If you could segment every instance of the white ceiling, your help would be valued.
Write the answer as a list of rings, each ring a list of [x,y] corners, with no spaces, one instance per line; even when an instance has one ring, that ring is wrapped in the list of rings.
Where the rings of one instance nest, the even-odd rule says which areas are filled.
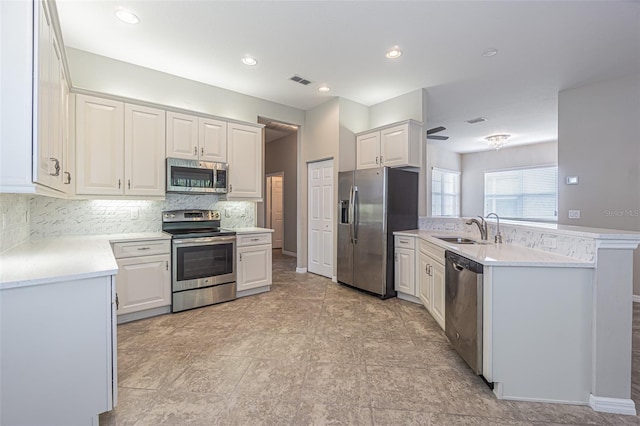
[[[533,143],[557,139],[557,91],[640,71],[640,1],[436,1],[295,1],[128,1],[56,0],[65,45],[306,110],[334,96],[344,97],[368,106],[423,87],[428,90],[428,127],[445,126],[449,141],[436,143],[462,153],[487,149],[481,138],[496,132],[512,134],[512,144]],[[140,17],[140,24],[128,26],[114,17],[116,7],[131,9]],[[393,61],[384,58],[386,49],[398,44],[404,55]],[[245,55],[257,57],[259,64],[249,68],[239,61]],[[314,83],[304,86],[287,80],[296,73]],[[480,116],[488,118],[487,122],[471,126],[463,121]],[[496,48],[500,52],[490,59],[481,55],[486,48]],[[316,89],[323,83],[331,87],[329,94],[321,94]]]

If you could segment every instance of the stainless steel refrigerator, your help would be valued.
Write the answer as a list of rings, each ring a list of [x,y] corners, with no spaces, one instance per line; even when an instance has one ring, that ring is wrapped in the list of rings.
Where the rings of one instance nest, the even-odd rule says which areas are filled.
[[[418,172],[387,168],[376,168],[339,173],[338,189],[339,209],[338,236],[337,280],[341,283],[367,291],[385,298],[393,297],[397,294],[394,289],[394,248],[393,235],[394,231],[418,228]]]

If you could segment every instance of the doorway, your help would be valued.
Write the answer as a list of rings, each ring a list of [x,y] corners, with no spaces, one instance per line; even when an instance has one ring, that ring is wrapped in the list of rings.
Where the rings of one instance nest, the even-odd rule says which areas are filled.
[[[266,184],[266,198],[265,223],[266,227],[274,230],[272,237],[272,249],[283,249],[284,235],[284,173],[280,172],[267,175]]]
[[[308,164],[308,271],[317,274],[333,279],[333,182],[334,178],[333,159]]]

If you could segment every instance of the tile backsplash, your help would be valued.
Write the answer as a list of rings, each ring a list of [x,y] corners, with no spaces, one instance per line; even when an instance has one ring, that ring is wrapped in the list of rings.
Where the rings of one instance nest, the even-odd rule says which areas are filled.
[[[214,195],[167,194],[165,201],[133,200],[66,200],[34,195],[29,201],[30,221],[28,229],[29,236],[34,239],[78,235],[91,235],[121,233],[154,232],[161,231],[161,212],[165,210],[194,209],[207,209],[220,210],[222,215],[221,221],[222,227],[235,227],[256,226],[255,203],[251,202],[221,201]]]
[[[31,196],[26,194],[3,194],[0,194],[1,227],[0,242],[0,252],[7,250],[25,241],[29,238],[29,200]]]

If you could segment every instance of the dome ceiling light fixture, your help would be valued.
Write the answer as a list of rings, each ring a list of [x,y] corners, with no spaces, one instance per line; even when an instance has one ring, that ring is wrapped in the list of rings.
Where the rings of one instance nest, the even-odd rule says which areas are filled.
[[[385,55],[387,59],[395,59],[399,58],[402,54],[402,52],[398,46],[394,46],[394,47],[387,51]]]
[[[254,58],[250,56],[246,56],[242,58],[242,61],[245,65],[249,66],[253,66],[257,65],[258,61]]]
[[[485,139],[490,147],[496,150],[498,150],[507,144],[507,139],[511,137],[511,135],[507,134],[495,134],[497,135],[492,135],[485,137]]]
[[[492,57],[496,55],[497,55],[498,51],[496,48],[487,48],[482,54],[483,57]]]
[[[132,12],[126,9],[122,8],[118,8],[115,12],[115,16],[121,21],[128,24],[135,24],[139,23],[140,20],[137,15],[136,15]]]

